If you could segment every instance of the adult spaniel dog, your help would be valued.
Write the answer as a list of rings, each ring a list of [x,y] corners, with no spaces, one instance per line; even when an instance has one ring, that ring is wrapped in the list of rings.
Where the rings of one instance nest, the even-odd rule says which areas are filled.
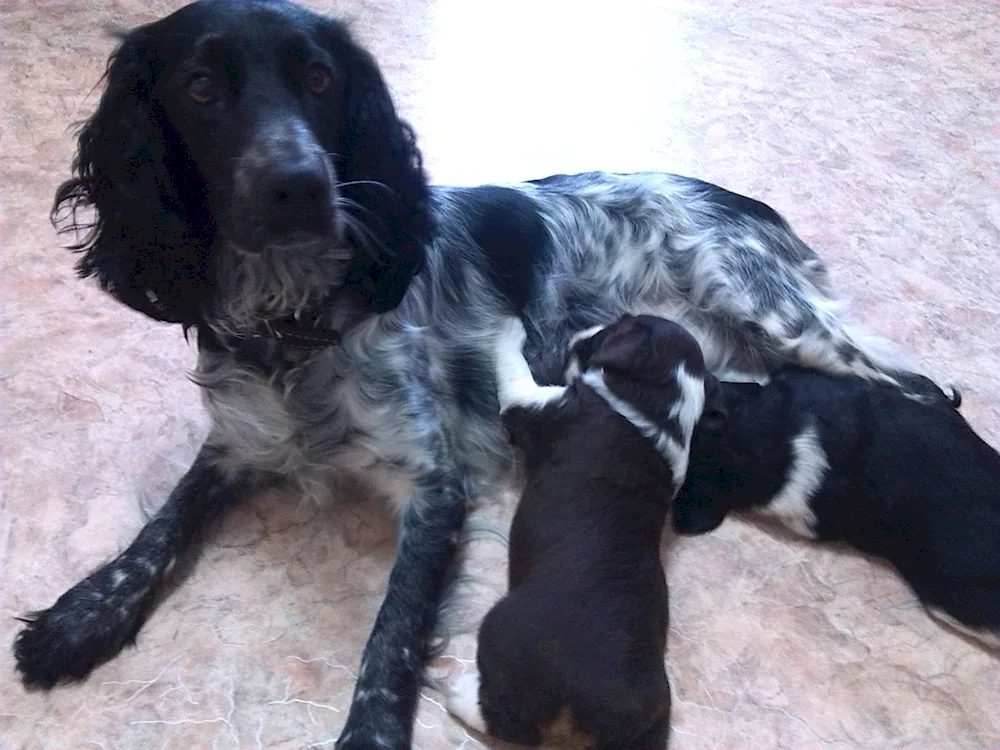
[[[194,554],[200,529],[264,487],[283,482],[317,498],[329,494],[335,476],[360,473],[409,488],[399,506],[401,531],[387,591],[362,658],[352,704],[339,748],[407,748],[427,645],[469,504],[504,467],[508,449],[499,425],[492,337],[502,316],[520,315],[527,329],[526,355],[539,382],[560,383],[570,336],[628,311],[656,313],[677,320],[695,335],[714,371],[765,373],[784,363],[893,381],[893,369],[866,350],[832,304],[823,264],[771,207],[696,180],[667,174],[581,174],[511,185],[468,188],[428,187],[412,130],[397,115],[378,66],[341,23],[280,0],[203,0],[125,35],[110,60],[100,104],[81,130],[72,178],[58,189],[52,217],[64,229],[76,233],[80,273],[128,306],[154,319],[178,324],[198,337],[197,373],[212,429],[191,468],[130,546],[27,621],[14,646],[24,684],[48,689],[60,681],[82,679],[133,640],[179,557]]]

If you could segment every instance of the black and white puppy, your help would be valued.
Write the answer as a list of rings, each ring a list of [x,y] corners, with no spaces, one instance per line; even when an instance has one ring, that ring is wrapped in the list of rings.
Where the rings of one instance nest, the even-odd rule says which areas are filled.
[[[673,524],[678,533],[697,534],[715,529],[730,510],[749,509],[773,517],[800,535],[822,540],[842,540],[867,553],[889,560],[902,574],[931,615],[989,647],[1000,648],[1000,455],[979,437],[957,411],[958,396],[948,397],[925,379],[919,391],[939,398],[918,400],[866,380],[791,368],[776,374],[767,385],[722,383],[729,415],[727,423],[699,426],[694,436],[687,479],[676,500]]]
[[[601,749],[663,750],[669,735],[670,692],[663,661],[668,621],[667,587],[659,555],[661,533],[673,498],[685,476],[691,434],[705,407],[715,415],[722,395],[696,341],[679,325],[655,316],[628,316],[573,347],[582,375],[568,386],[537,386],[522,354],[525,332],[516,317],[500,336],[497,348],[500,402],[510,439],[523,455],[527,481],[511,528],[509,554],[509,593],[484,618],[478,637],[478,672],[456,679],[447,708],[470,726],[505,740],[534,746],[570,734]]]

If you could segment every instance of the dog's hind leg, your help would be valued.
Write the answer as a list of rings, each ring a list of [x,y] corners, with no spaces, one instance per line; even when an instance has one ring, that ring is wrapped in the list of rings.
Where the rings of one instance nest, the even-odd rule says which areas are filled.
[[[263,485],[265,478],[255,473],[227,474],[218,468],[219,450],[206,445],[164,504],[125,551],[67,591],[48,609],[30,614],[22,620],[28,624],[17,637],[13,648],[24,686],[49,689],[59,682],[85,679],[95,667],[111,659],[132,642],[156,601],[166,579],[176,562],[190,550],[204,527],[228,507],[245,498]]]

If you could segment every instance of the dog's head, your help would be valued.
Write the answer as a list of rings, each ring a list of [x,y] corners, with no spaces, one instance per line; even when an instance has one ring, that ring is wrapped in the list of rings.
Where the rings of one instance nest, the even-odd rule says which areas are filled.
[[[727,432],[733,424],[727,418],[731,415],[734,421],[745,420],[745,413],[762,391],[762,386],[756,383],[730,383],[718,384],[726,403],[727,419],[703,419],[697,426],[692,438],[689,464],[685,481],[675,499],[672,516],[672,525],[675,532],[687,535],[698,535],[708,533],[720,525],[731,510],[749,507],[757,493],[751,486],[734,485],[732,471],[726,468],[727,458],[726,448]]]
[[[351,289],[366,308],[381,312],[396,306],[422,262],[423,247],[431,233],[426,182],[412,131],[397,116],[378,67],[341,24],[280,0],[204,0],[127,34],[108,63],[105,91],[94,114],[81,129],[73,178],[59,188],[52,217],[64,229],[87,232],[76,247],[84,253],[77,267],[82,276],[96,276],[107,291],[137,310],[158,319],[191,324],[216,315],[237,328],[298,312],[340,290]],[[79,211],[94,208],[94,218]]]

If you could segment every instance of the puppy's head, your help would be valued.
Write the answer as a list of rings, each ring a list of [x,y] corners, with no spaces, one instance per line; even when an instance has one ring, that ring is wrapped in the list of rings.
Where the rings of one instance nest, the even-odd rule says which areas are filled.
[[[725,419],[726,413],[723,393],[718,381],[707,369],[701,349],[692,335],[680,325],[670,320],[650,315],[632,315],[626,314],[610,325],[581,332],[571,339],[569,363],[567,370],[568,379],[588,370],[599,370],[603,372],[609,387],[643,387],[651,394],[663,395],[664,389],[669,392],[678,386],[679,369],[688,378],[701,381],[703,394],[700,419],[710,426]]]
[[[721,448],[725,427],[725,419],[703,419],[698,425],[692,437],[688,469],[685,480],[676,496],[671,518],[674,531],[686,535],[698,535],[708,533],[719,526],[734,505],[727,489],[725,475],[720,462]]]
[[[571,345],[571,366],[580,369],[582,381],[604,395],[614,409],[647,431],[656,429],[660,450],[670,456],[676,485],[681,485],[687,470],[688,453],[695,426],[699,421],[711,427],[725,422],[726,414],[723,392],[717,380],[707,369],[698,343],[684,328],[670,320],[648,315],[625,315],[610,326],[575,337]]]

